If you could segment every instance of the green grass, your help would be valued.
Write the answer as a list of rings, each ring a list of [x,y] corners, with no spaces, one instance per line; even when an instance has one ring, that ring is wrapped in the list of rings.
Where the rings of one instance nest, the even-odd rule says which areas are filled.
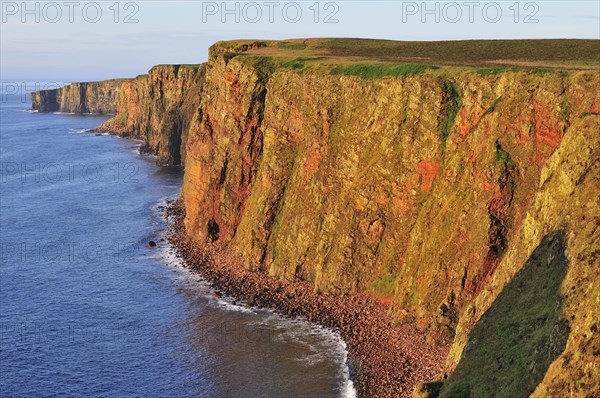
[[[565,122],[567,122],[570,111],[571,113],[570,107],[568,94],[566,92],[561,95],[560,109],[561,107],[561,119]]]
[[[306,65],[305,63],[297,59],[292,60],[281,63],[281,67],[285,68],[298,69],[296,70],[304,69]]]
[[[561,39],[501,40],[472,40],[427,42],[421,41],[402,41],[359,39],[321,39],[314,46],[334,55],[359,56],[374,58],[425,58],[435,62],[463,64],[479,64],[487,61],[508,60],[531,62],[543,61],[565,63],[570,64],[574,62],[595,65],[600,65],[600,40]]]
[[[580,117],[595,116],[600,116],[600,113],[596,112],[584,112],[579,115]]]
[[[290,50],[302,50],[306,49],[307,45],[303,42],[299,43],[297,42],[293,42],[283,41],[278,43],[279,47],[284,48]]]
[[[372,284],[371,288],[376,295],[380,297],[384,297],[389,295],[393,293],[395,288],[396,276],[391,274],[389,275],[385,275],[383,276]]]
[[[224,57],[225,61],[238,57],[256,57],[271,58],[275,67],[284,67],[302,72],[308,69],[318,69],[324,65],[335,74],[359,76],[366,79],[404,76],[420,74],[429,68],[436,69],[443,67],[472,67],[482,76],[491,76],[508,72],[517,72],[535,74],[558,73],[569,73],[568,69],[600,69],[600,40],[586,39],[485,40],[472,40],[427,42],[340,38],[314,38],[312,39],[291,39],[282,41],[244,40],[226,41],[215,43],[210,49],[210,54]]]
[[[287,58],[281,61],[280,62],[280,66],[284,68],[289,68],[299,70],[306,69],[309,65],[315,61],[318,61],[322,59],[322,57],[299,57],[297,58]]]
[[[447,138],[449,136],[459,110],[462,104],[462,97],[460,93],[460,89],[453,83],[447,80],[443,80],[442,85],[444,92],[444,100],[442,106],[442,110],[441,114],[445,116],[441,120],[439,126],[439,133],[442,143],[442,152],[445,152]]]
[[[354,65],[342,65],[333,67],[332,74],[337,75],[346,75],[359,76],[365,79],[374,79],[386,77],[395,77],[417,75],[428,69],[428,66],[420,64],[375,64],[371,65],[365,64],[358,64]]]
[[[488,68],[482,68],[477,71],[480,76],[489,76],[503,73],[512,71],[514,72],[519,70],[519,68],[511,67],[513,68],[503,67],[490,67]]]
[[[558,231],[545,237],[522,268],[506,286],[492,305],[473,328],[460,360],[455,370],[443,386],[439,398],[474,397],[500,397],[527,398],[544,377],[549,366],[565,348],[570,327],[561,317],[563,298],[561,294],[561,286],[567,272],[568,262],[565,253],[564,232]]]
[[[490,106],[484,111],[483,115],[489,114],[495,110],[499,103],[502,99],[502,96],[496,98]]]
[[[531,74],[537,75],[541,75],[554,72],[553,70],[548,68],[526,67],[515,67],[498,66],[494,67],[479,68],[477,71],[478,74],[483,77],[496,75],[509,72],[516,72],[525,71]]]
[[[259,79],[264,79],[268,75],[274,71],[281,63],[281,61],[271,57],[258,56],[250,55],[245,55],[235,58],[244,64],[253,66],[257,71],[259,75]]]

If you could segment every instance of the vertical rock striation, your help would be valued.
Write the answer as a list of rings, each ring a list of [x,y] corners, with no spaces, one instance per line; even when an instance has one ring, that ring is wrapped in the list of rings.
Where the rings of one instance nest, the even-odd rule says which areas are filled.
[[[95,130],[143,140],[147,149],[158,156],[158,163],[165,166],[170,165],[179,165],[185,157],[186,141],[190,123],[195,114],[198,110],[204,81],[205,65],[160,65],[152,68],[147,75],[142,75],[124,82],[119,92],[116,110],[117,115]]]
[[[37,91],[31,94],[32,108],[40,112],[53,112],[101,114],[115,114],[117,107],[117,100],[123,83],[127,81],[126,79],[116,79],[104,81],[83,83],[72,83],[57,89]]]

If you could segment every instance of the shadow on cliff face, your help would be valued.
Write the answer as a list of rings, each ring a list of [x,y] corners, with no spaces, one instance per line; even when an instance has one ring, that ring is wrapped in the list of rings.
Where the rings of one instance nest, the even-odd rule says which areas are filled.
[[[565,348],[569,331],[568,323],[560,317],[563,303],[560,289],[568,267],[568,261],[565,255],[564,231],[558,231],[545,237],[521,269],[506,286],[500,295],[471,331],[469,339],[456,369],[441,389],[439,397],[449,398],[466,397],[528,397],[542,380],[549,366]]]

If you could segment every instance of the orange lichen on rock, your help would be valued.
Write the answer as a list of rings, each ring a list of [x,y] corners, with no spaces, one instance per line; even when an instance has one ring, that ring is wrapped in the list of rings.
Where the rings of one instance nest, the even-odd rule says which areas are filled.
[[[536,152],[535,161],[538,163],[554,151],[560,143],[562,136],[563,128],[556,118],[556,117],[550,114],[547,109],[540,104],[535,104],[534,109],[535,117],[534,115],[536,140]]]
[[[460,111],[460,116],[458,126],[458,130],[459,138],[456,140],[459,142],[467,137],[472,128],[476,125],[482,116],[485,111],[478,105],[474,105],[467,107],[468,106],[463,106]]]
[[[437,161],[431,161],[421,160],[417,165],[417,172],[420,178],[421,186],[420,184],[421,189],[425,192],[429,192],[431,190],[433,183],[439,172],[439,165]]]

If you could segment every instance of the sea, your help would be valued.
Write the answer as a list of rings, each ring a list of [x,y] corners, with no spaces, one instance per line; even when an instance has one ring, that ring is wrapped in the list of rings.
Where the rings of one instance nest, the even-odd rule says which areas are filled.
[[[0,397],[116,397],[299,398],[356,397],[343,340],[332,331],[311,324],[302,319],[288,319],[268,310],[251,308],[228,297],[220,297],[201,276],[186,269],[167,242],[161,240],[168,226],[160,211],[169,201],[176,199],[182,185],[182,169],[157,167],[154,156],[140,154],[141,142],[89,132],[108,118],[104,116],[33,112],[27,88],[44,87],[43,81],[2,83],[0,117]],[[145,246],[152,239],[159,244],[152,250]]]

